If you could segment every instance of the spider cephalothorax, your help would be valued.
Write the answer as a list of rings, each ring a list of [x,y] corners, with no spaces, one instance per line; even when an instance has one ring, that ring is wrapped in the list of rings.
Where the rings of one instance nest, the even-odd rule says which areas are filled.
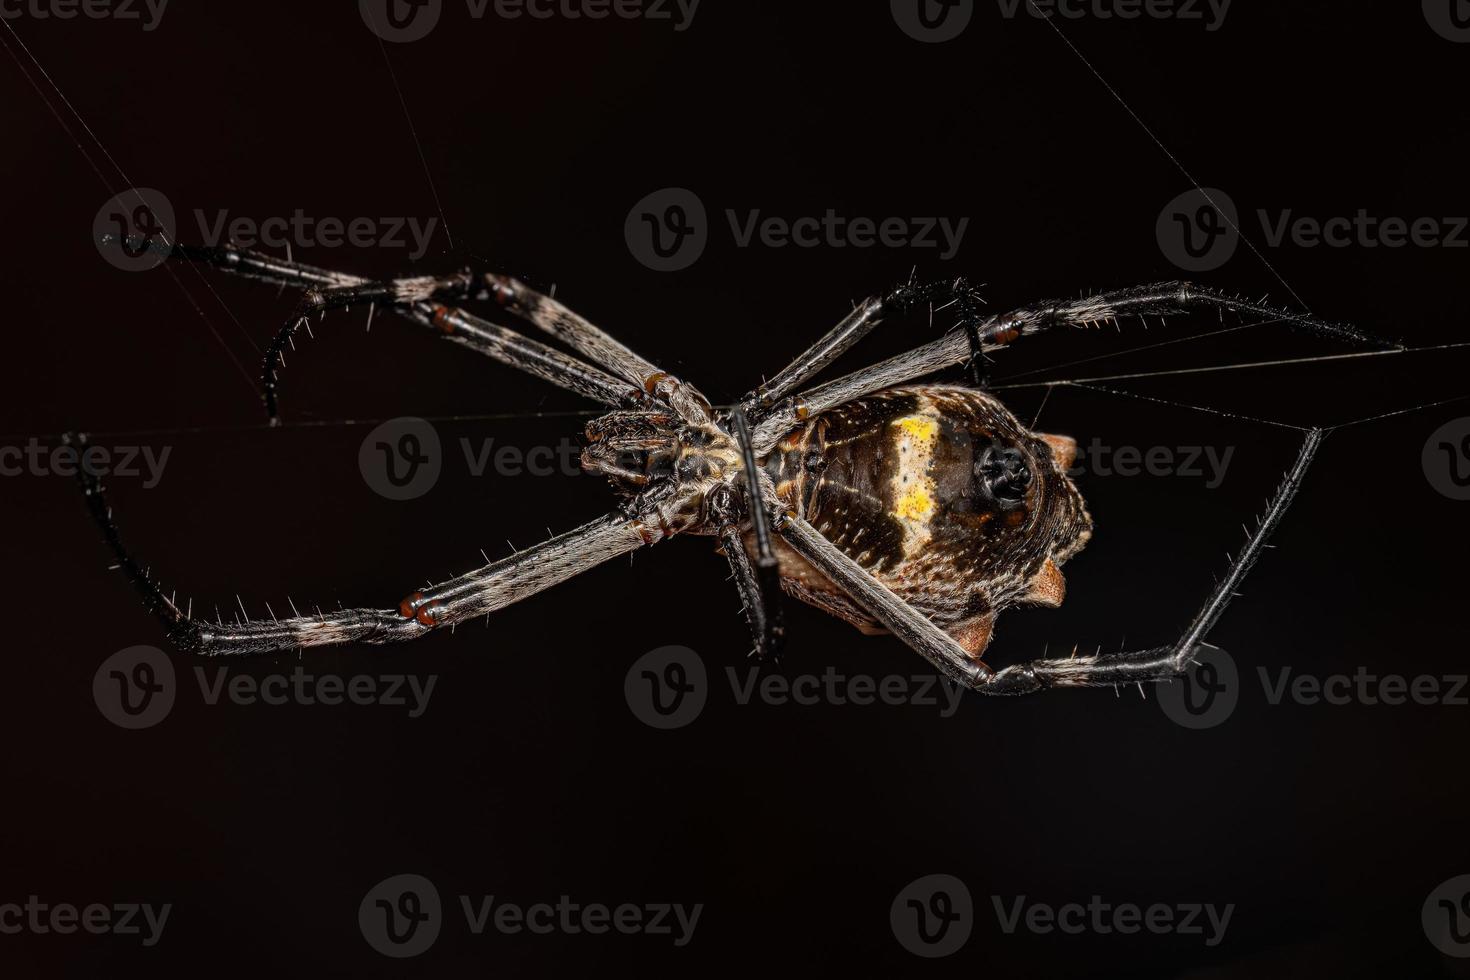
[[[607,516],[496,562],[405,597],[396,607],[207,623],[177,605],[123,548],[95,477],[80,468],[91,509],[123,567],[182,648],[210,655],[248,654],[342,642],[393,643],[486,615],[619,555],[678,534],[714,535],[729,560],[759,655],[773,653],[784,630],[774,594],[783,590],[871,632],[891,631],[951,679],[986,693],[1013,694],[1060,686],[1100,686],[1173,677],[1186,669],[1291,500],[1322,436],[1314,429],[1258,529],[1183,637],[1172,646],[1131,653],[1025,662],[996,671],[981,662],[998,611],[1014,603],[1058,604],[1065,593],[1060,566],[1087,543],[1092,521],[1068,473],[1075,447],[1071,439],[1029,431],[975,377],[972,387],[908,383],[1048,330],[1203,307],[1259,314],[1358,342],[1361,333],[1177,282],[1073,300],[1038,303],[996,316],[983,316],[978,298],[962,281],[903,287],[864,302],[782,371],[729,408],[717,409],[692,386],[665,372],[553,299],[505,276],[472,272],[376,282],[237,249],[171,246],[170,257],[208,263],[244,276],[306,288],[306,298],[269,348],[265,368],[266,405],[274,421],[280,353],[308,318],[355,305],[391,310],[453,341],[614,409],[588,426],[583,466],[608,478],[623,499]],[[803,386],[886,319],[937,306],[950,309],[957,323],[943,336],[907,353],[816,387]],[[572,348],[580,358],[454,305],[490,300]]]

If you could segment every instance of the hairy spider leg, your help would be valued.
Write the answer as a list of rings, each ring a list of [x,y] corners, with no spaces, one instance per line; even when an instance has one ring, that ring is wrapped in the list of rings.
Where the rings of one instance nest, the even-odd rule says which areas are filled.
[[[184,651],[209,656],[238,656],[349,642],[381,644],[413,640],[436,628],[482,616],[544,590],[612,558],[634,551],[653,540],[643,522],[620,512],[610,514],[506,558],[405,597],[396,609],[359,608],[234,623],[210,623],[190,617],[160,588],[124,546],[97,477],[80,465],[77,472],[90,511],[123,572],[142,595],[147,608],[163,622],[171,641]],[[82,445],[85,437],[74,437]]]
[[[627,384],[603,370],[524,335],[444,303],[502,295],[504,278],[467,271],[444,277],[414,277],[377,281],[285,260],[233,246],[201,247],[183,245],[163,246],[149,242],[146,247],[165,248],[170,258],[200,263],[251,279],[306,289],[306,294],[268,347],[263,366],[263,389],[271,424],[279,422],[278,375],[283,353],[298,330],[329,310],[365,304],[399,314],[455,342],[590,399],[616,408],[637,405],[659,397],[662,391],[646,392],[635,383]]]
[[[1024,306],[1005,314],[990,317],[976,328],[983,354],[1002,349],[1018,339],[1058,327],[1086,327],[1126,317],[1177,314],[1200,308],[1258,315],[1324,336],[1359,344],[1393,345],[1348,326],[1333,323],[1182,282],[1173,282],[1125,289],[1069,301],[1050,301]],[[755,449],[758,454],[768,453],[782,434],[807,416],[957,364],[975,356],[969,328],[963,322],[937,340],[753,412]],[[909,295],[911,304],[936,287],[917,287]]]
[[[1104,656],[1079,656],[1063,659],[1038,659],[994,671],[979,661],[970,659],[960,645],[802,519],[789,513],[777,524],[777,531],[792,547],[897,636],[949,678],[988,695],[1016,695],[1063,687],[1096,687],[1166,680],[1184,674],[1199,655],[1200,647],[1263,550],[1301,486],[1305,473],[1322,442],[1322,430],[1312,430],[1257,528],[1187,630],[1173,646]]]
[[[693,387],[654,365],[550,296],[540,293],[511,277],[491,275],[486,277],[492,295],[502,306],[564,342],[606,369],[635,384],[647,395],[672,408],[689,425],[706,425],[711,422],[713,412],[709,401]]]
[[[785,633],[778,559],[774,553],[771,537],[771,521],[768,509],[775,496],[769,477],[759,465],[752,447],[750,430],[744,410],[738,407],[731,412],[731,428],[742,454],[746,504],[756,546],[756,557],[753,567],[745,547],[740,523],[727,513],[719,525],[719,533],[742,596],[758,660],[773,660],[779,652]]]
[[[1190,626],[1174,645],[1141,651],[1060,659],[1041,659],[1006,667],[977,688],[987,694],[1016,695],[1063,687],[1098,687],[1168,680],[1185,674],[1200,654],[1210,630],[1216,625],[1238,588],[1259,557],[1301,487],[1305,474],[1323,441],[1323,430],[1310,430],[1295,461],[1255,531],[1233,561],[1227,573],[1202,606]]]
[[[861,303],[829,332],[804,351],[774,377],[743,397],[741,401],[742,407],[751,412],[769,408],[827,367],[880,325],[889,314],[906,314],[922,304],[955,304],[958,308],[956,315],[972,332],[972,367],[980,362],[980,339],[972,324],[978,323],[980,300],[977,291],[962,278],[920,285],[911,283],[896,288],[881,296],[871,297]]]

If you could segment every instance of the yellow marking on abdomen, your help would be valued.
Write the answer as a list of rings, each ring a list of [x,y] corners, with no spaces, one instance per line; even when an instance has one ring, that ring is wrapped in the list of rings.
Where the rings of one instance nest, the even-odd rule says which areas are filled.
[[[898,461],[891,488],[892,514],[904,527],[903,551],[907,558],[924,549],[931,538],[930,523],[936,511],[937,488],[931,473],[940,427],[934,414],[913,414],[894,420],[895,435]]]

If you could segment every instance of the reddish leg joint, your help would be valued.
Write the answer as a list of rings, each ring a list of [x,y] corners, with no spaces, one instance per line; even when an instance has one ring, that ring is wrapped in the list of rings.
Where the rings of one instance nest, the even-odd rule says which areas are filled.
[[[426,602],[422,592],[415,592],[402,600],[398,608],[401,615],[405,618],[415,619],[419,624],[427,628],[431,628],[438,625],[438,616],[436,611],[443,606],[443,602],[439,600],[430,600]]]
[[[443,305],[435,305],[432,316],[432,323],[436,328],[445,333],[451,333],[456,329],[450,318],[451,310]]]

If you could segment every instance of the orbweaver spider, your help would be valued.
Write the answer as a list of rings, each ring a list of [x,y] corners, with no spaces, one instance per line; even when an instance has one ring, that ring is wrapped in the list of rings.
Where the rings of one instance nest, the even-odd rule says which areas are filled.
[[[229,625],[195,621],[156,585],[123,547],[95,477],[82,476],[89,505],[117,559],[179,648],[204,655],[243,655],[345,642],[398,643],[499,609],[613,558],[682,533],[715,537],[730,562],[759,657],[774,656],[784,632],[777,594],[782,590],[870,632],[890,631],[952,680],[986,694],[1019,694],[1059,687],[1104,686],[1168,679],[1186,670],[1291,502],[1323,437],[1312,429],[1259,525],[1184,634],[1171,646],[1118,654],[1035,660],[995,670],[982,661],[998,611],[1017,602],[1057,606],[1065,594],[1061,567],[1091,536],[1091,518],[1067,473],[1076,446],[1068,437],[1032,432],[983,387],[910,383],[1047,330],[1204,308],[1266,316],[1354,342],[1366,340],[1359,332],[1183,283],[1144,286],[1076,300],[1043,302],[985,318],[964,281],[904,286],[864,302],[783,370],[728,409],[717,410],[695,387],[663,371],[558,302],[508,277],[468,270],[449,276],[372,281],[232,247],[170,246],[169,256],[307,292],[268,351],[263,375],[269,418],[278,420],[277,374],[283,348],[309,317],[360,304],[390,310],[453,341],[611,408],[587,426],[583,468],[606,476],[621,499],[612,513],[526,550],[403,598],[396,608],[345,610]],[[924,346],[814,388],[801,387],[886,319],[934,303],[955,307],[957,326]],[[577,351],[578,358],[453,305],[474,300],[492,301]]]

